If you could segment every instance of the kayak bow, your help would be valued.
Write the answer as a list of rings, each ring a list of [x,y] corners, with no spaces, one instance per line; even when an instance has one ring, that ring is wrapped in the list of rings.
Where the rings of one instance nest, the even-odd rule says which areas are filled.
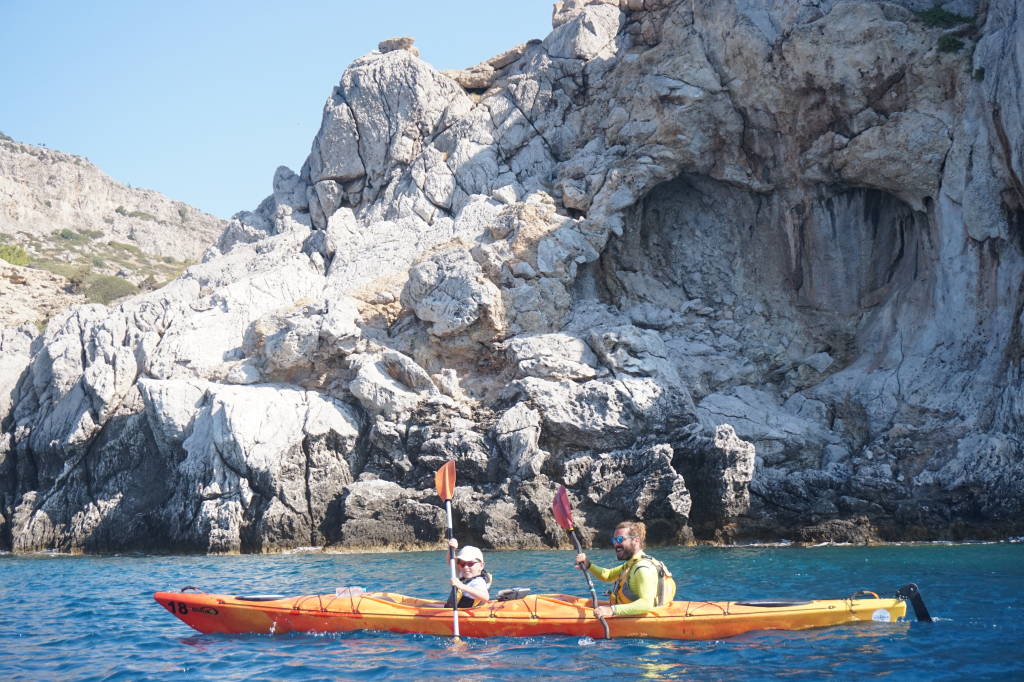
[[[452,614],[441,601],[416,598],[389,592],[360,592],[282,597],[263,595],[253,597],[184,592],[156,592],[155,600],[192,628],[204,633],[239,633],[336,632],[371,630],[451,636]],[[615,638],[654,638],[684,640],[718,639],[756,630],[795,630],[860,622],[892,622],[906,617],[906,599],[921,596],[915,587],[905,586],[894,598],[882,598],[872,592],[861,592],[844,599],[797,601],[674,601],[642,616],[615,616],[613,631]],[[542,594],[504,601],[493,601],[460,611],[461,635],[473,637],[508,636],[514,637],[556,634],[602,638],[604,634],[601,624],[592,617],[592,600],[562,594]]]

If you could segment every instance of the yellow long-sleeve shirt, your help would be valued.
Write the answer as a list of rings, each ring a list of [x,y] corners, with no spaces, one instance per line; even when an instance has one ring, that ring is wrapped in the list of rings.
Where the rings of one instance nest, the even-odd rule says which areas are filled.
[[[658,588],[658,570],[649,563],[642,564],[633,570],[633,566],[645,556],[642,552],[615,568],[607,569],[590,563],[588,571],[597,578],[605,582],[612,582],[618,579],[623,571],[632,571],[629,575],[628,585],[630,590],[637,597],[633,602],[616,604],[612,607],[614,615],[620,616],[643,615],[653,610]]]

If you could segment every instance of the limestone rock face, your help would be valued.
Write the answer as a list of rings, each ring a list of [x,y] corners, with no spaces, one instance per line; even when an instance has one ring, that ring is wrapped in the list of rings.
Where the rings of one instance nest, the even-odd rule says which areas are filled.
[[[28,321],[42,325],[55,314],[73,304],[99,301],[104,302],[141,290],[150,290],[179,275],[187,263],[197,261],[225,228],[227,222],[150,190],[132,188],[117,183],[84,158],[10,140],[0,134],[0,248],[15,250],[23,257],[15,262],[32,266],[20,269],[0,258],[0,327],[13,327]]]
[[[179,201],[173,201],[154,191],[128,187],[117,183],[84,158],[36,146],[0,139],[0,232],[12,238],[19,236],[47,237],[55,231],[88,229],[101,232],[105,238],[135,243],[146,252],[162,257],[198,259],[209,244],[213,243],[224,228],[226,222]]]
[[[548,455],[539,448],[539,438],[541,431],[541,420],[539,412],[527,406],[526,402],[520,402],[503,414],[494,427],[498,448],[507,461],[510,474],[530,479],[541,473]]]
[[[32,341],[35,336],[35,329],[28,325],[0,329],[0,414],[5,415],[9,414],[13,403],[12,399],[18,380],[30,362]]]
[[[690,537],[686,524],[691,508],[691,498],[683,477],[672,467],[673,449],[665,443],[649,447],[602,453],[596,456],[580,455],[565,462],[563,475],[567,486],[581,489],[593,505],[586,517],[586,523],[580,523],[583,534],[587,534],[587,526],[594,528],[590,535],[600,537],[624,518],[643,518],[648,520],[648,531],[651,542],[684,541]]]
[[[342,509],[339,541],[348,547],[399,550],[420,547],[424,541],[439,540],[445,536],[439,529],[445,526],[444,510],[423,494],[407,490],[392,482],[375,479],[353,483],[344,489],[341,498]]]
[[[963,15],[960,52],[940,50],[942,33],[914,14],[932,3],[861,0],[777,3],[568,0],[553,7],[554,32],[462,72],[441,74],[418,58],[407,39],[393,40],[353,63],[330,94],[309,158],[300,170],[278,169],[272,195],[252,211],[238,213],[220,243],[173,284],[115,307],[85,306],[59,315],[37,341],[14,332],[0,339],[14,354],[5,362],[0,539],[20,551],[52,546],[77,551],[165,546],[200,551],[262,551],[311,545],[365,549],[440,545],[444,518],[432,476],[445,461],[456,461],[455,525],[462,541],[503,548],[565,545],[549,509],[557,484],[567,484],[586,543],[625,517],[645,520],[653,542],[1001,537],[1024,534],[1022,328],[1024,324],[1024,87],[1024,17],[1013,3],[949,2],[946,9]]]

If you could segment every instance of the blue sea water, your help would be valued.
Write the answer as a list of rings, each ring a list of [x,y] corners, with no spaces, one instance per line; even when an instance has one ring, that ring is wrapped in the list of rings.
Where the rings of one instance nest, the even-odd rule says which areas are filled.
[[[589,680],[635,679],[794,680],[886,678],[896,680],[1024,679],[1024,543],[992,544],[924,544],[871,547],[822,547],[660,548],[653,552],[676,574],[682,596],[697,599],[842,598],[864,588],[890,596],[902,583],[917,582],[935,621],[863,624],[793,632],[758,632],[715,641],[601,640],[564,636],[469,639],[458,649],[444,637],[369,632],[322,635],[206,635],[193,631],[152,600],[152,592],[194,585],[208,592],[294,594],[328,592],[347,584],[435,598],[445,596],[448,571],[442,552],[355,555],[310,553],[263,556],[0,556],[0,680],[72,680],[551,679],[571,676]],[[518,552],[487,552],[488,567],[495,575],[494,589],[528,586],[536,592],[588,593],[584,579],[572,566],[572,551]],[[601,565],[615,565],[610,551],[596,551],[592,558]]]

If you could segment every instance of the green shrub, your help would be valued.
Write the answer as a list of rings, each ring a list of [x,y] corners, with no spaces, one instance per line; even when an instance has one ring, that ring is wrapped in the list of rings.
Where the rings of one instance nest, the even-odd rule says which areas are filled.
[[[93,237],[94,232],[87,230],[76,231],[71,229],[66,228],[59,231],[53,231],[53,236],[71,243],[80,245],[89,242]]]
[[[915,14],[922,22],[931,27],[949,28],[973,21],[972,17],[957,14],[938,7],[934,7],[930,9],[915,12]]]
[[[940,52],[948,52],[950,53],[959,51],[964,45],[963,41],[950,34],[945,34],[940,37],[937,44]]]
[[[107,244],[113,248],[118,250],[127,252],[139,258],[145,257],[140,248],[134,245],[116,241],[111,241]]]
[[[23,266],[28,265],[30,261],[28,254],[24,249],[16,245],[0,244],[0,259],[8,262],[14,265]]]
[[[146,212],[137,210],[129,211],[122,205],[120,205],[115,209],[115,213],[126,217],[152,221],[156,223],[160,221],[153,215]]]
[[[82,267],[68,278],[69,280],[68,284],[64,289],[69,293],[82,293],[85,287],[87,282],[91,276],[91,272],[88,268]]]
[[[974,80],[980,82],[984,80],[986,71],[984,67],[980,67],[974,70],[973,75]]]
[[[135,294],[140,291],[136,285],[119,277],[106,275],[92,275],[84,284],[82,291],[90,302],[108,304],[112,301],[122,297]]]

